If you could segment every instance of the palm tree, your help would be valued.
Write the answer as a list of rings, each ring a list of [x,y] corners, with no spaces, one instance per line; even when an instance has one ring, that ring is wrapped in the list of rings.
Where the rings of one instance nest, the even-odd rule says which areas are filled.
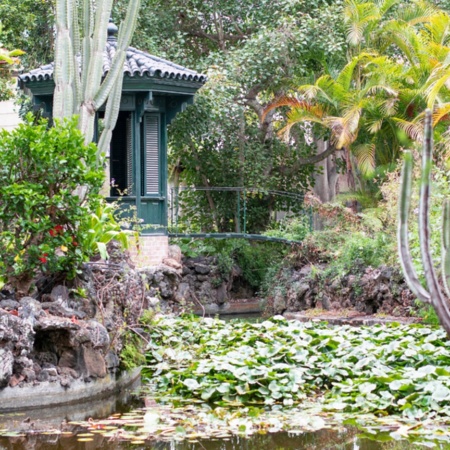
[[[353,160],[361,175],[370,175],[377,165],[386,165],[397,160],[403,146],[410,144],[412,140],[418,140],[423,131],[421,111],[427,107],[434,107],[434,123],[449,120],[450,114],[449,90],[450,86],[450,48],[446,47],[450,39],[450,16],[427,2],[419,0],[393,10],[399,0],[371,1],[347,0],[345,11],[348,41],[355,55],[335,77],[326,74],[319,77],[314,84],[300,86],[295,94],[276,99],[266,108],[266,113],[274,108],[287,107],[286,124],[280,131],[280,135],[288,136],[295,125],[302,122],[315,122],[330,132],[331,142],[335,149],[344,149],[349,169]]]

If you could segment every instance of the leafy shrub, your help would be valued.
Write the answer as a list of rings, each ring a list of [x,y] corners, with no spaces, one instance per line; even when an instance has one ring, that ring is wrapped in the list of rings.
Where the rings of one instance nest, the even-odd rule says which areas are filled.
[[[302,241],[311,231],[310,218],[308,214],[304,214],[296,217],[286,218],[286,219],[274,224],[270,229],[263,233],[266,236],[282,238],[293,241]]]
[[[108,259],[108,254],[106,245],[112,240],[117,240],[121,244],[123,248],[128,248],[128,236],[133,231],[122,230],[120,225],[116,219],[115,214],[118,208],[117,203],[108,203],[104,200],[100,200],[97,205],[96,208],[84,217],[80,226],[81,247],[86,254],[91,255],[98,253],[104,259]]]
[[[40,120],[34,125],[32,116],[28,115],[24,123],[11,132],[0,131],[0,249],[2,256],[0,267],[0,275],[5,278],[20,292],[27,293],[33,278],[39,271],[46,273],[64,272],[73,277],[80,264],[88,255],[90,250],[79,245],[87,241],[88,230],[85,220],[99,204],[100,198],[98,193],[103,181],[103,170],[97,161],[95,144],[84,145],[84,137],[76,127],[76,119],[56,122],[55,126],[49,128],[46,120]]]
[[[345,275],[354,271],[354,269],[371,266],[376,267],[386,263],[392,253],[395,249],[390,246],[385,238],[382,234],[378,234],[374,237],[367,236],[362,233],[345,234],[345,241],[342,246],[334,249],[332,258],[329,264],[327,272],[331,274],[340,275]]]
[[[180,247],[184,256],[188,257],[205,256],[216,256],[219,269],[223,275],[228,275],[231,271],[234,264],[241,268],[243,279],[256,291],[261,291],[268,272],[281,261],[286,254],[289,248],[284,244],[268,242],[256,242],[243,239],[176,239],[175,241]]]

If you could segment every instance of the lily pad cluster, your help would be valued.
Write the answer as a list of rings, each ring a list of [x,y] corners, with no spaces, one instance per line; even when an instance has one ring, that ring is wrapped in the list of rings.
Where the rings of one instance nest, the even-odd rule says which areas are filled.
[[[180,318],[162,317],[157,319],[150,329],[151,338],[146,355],[147,365],[144,373],[147,377],[149,389],[157,398],[170,401],[206,402],[220,406],[275,405],[291,406],[313,398],[320,399],[325,410],[332,411],[370,413],[381,415],[399,414],[411,420],[438,416],[450,418],[450,347],[444,331],[425,326],[392,324],[358,328],[349,326],[331,327],[324,323],[303,323],[285,320],[280,315],[261,323],[225,322],[217,319],[184,317]]]

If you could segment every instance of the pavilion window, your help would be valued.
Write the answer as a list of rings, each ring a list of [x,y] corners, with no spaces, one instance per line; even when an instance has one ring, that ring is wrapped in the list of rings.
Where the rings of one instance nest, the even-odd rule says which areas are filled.
[[[143,195],[159,195],[161,190],[160,183],[160,116],[156,114],[146,114],[144,117],[144,158],[145,164],[143,164],[144,168],[144,172],[142,178],[143,184],[142,189]]]

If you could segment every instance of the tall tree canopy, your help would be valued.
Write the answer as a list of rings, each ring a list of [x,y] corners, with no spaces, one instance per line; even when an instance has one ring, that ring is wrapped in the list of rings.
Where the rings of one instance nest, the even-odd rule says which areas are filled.
[[[312,180],[312,164],[302,167],[301,163],[315,152],[314,146],[307,145],[304,139],[295,146],[284,143],[273,133],[274,113],[263,118],[264,107],[273,97],[281,95],[305,77],[310,77],[324,65],[336,66],[344,60],[346,48],[344,30],[339,18],[343,3],[320,0],[313,2],[280,0],[258,2],[249,0],[242,2],[216,1],[161,2],[144,0],[141,20],[152,33],[136,33],[133,41],[136,46],[146,47],[159,54],[208,73],[209,81],[198,94],[195,103],[176,119],[169,132],[172,165],[175,169],[179,169],[181,180],[192,186],[241,186],[292,191],[304,191]],[[257,229],[267,223],[272,205],[269,197],[258,200],[264,213],[258,219],[254,218],[254,225]],[[210,211],[220,207],[221,200],[216,195],[195,211]],[[226,217],[222,224],[216,224],[218,229],[233,229],[237,224],[232,218]]]

